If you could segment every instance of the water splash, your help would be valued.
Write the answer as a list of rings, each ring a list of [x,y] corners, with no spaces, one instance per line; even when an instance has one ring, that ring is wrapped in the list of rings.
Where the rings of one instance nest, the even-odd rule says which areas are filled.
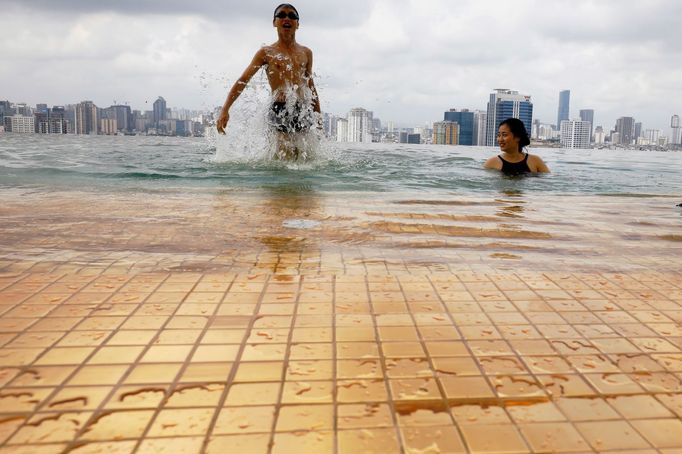
[[[260,71],[249,83],[230,110],[230,117],[225,136],[221,136],[212,127],[207,134],[207,140],[217,151],[211,161],[215,163],[261,163],[278,164],[289,169],[310,168],[309,162],[329,159],[333,147],[329,146],[321,130],[314,125],[321,122],[320,115],[312,111],[310,104],[312,93],[307,87],[293,86],[284,93],[272,93],[264,71]],[[308,120],[312,126],[309,131],[295,134],[281,134],[272,126],[273,118],[272,106],[274,101],[283,95],[286,100],[282,108],[283,114]],[[287,150],[296,150],[297,159],[280,159]]]

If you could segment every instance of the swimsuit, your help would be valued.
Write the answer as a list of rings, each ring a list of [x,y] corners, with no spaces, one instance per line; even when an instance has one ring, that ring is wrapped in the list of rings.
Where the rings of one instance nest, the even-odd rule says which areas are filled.
[[[277,101],[272,104],[269,117],[269,121],[272,126],[279,131],[285,133],[290,133],[306,131],[313,125],[312,110],[305,107],[298,101],[292,106],[288,107],[286,102]]]
[[[527,173],[531,173],[531,169],[529,167],[527,163],[528,153],[525,153],[524,160],[514,163],[504,160],[499,154],[498,156],[502,163],[502,167],[501,171],[506,175],[519,175]]]

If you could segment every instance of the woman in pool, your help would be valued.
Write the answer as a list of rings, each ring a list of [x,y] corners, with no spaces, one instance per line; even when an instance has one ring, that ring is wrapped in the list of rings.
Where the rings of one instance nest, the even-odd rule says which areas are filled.
[[[506,175],[519,175],[527,173],[551,172],[540,157],[523,151],[524,147],[530,144],[530,140],[528,134],[522,121],[516,118],[508,118],[500,123],[498,130],[497,139],[499,145],[502,153],[487,160],[484,167],[490,169],[494,169],[502,171]]]

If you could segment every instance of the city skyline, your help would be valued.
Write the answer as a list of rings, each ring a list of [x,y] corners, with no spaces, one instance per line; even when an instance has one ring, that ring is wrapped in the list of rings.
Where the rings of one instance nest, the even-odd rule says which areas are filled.
[[[597,123],[609,128],[621,116],[632,116],[652,128],[667,131],[671,114],[679,113],[682,89],[677,82],[682,75],[675,18],[682,14],[682,6],[670,0],[646,4],[610,1],[544,2],[540,8],[532,0],[513,3],[464,1],[455,9],[442,7],[447,3],[433,0],[418,5],[405,1],[350,1],[343,4],[321,4],[306,0],[295,3],[302,15],[298,39],[315,51],[315,73],[325,112],[343,112],[359,105],[401,125],[438,121],[443,106],[485,111],[485,100],[492,87],[510,87],[533,96],[534,117],[550,124],[556,119],[558,90],[571,89],[571,118],[578,118],[578,109],[595,109]],[[223,102],[228,86],[240,75],[258,46],[276,39],[270,20],[275,3],[244,4],[231,0],[218,7],[212,2],[200,0],[189,5],[179,2],[118,2],[114,4],[76,0],[5,0],[0,7],[0,23],[7,37],[3,49],[5,63],[0,70],[0,95],[18,102],[58,104],[91,99],[99,106],[119,103],[140,106],[154,102],[151,92],[164,94],[171,105],[207,110]],[[519,24],[524,33],[507,34],[510,25]],[[636,30],[626,25],[635,20],[639,25]]]
[[[559,114],[560,128],[533,118],[532,96],[507,89],[495,89],[490,95],[486,111],[452,108],[443,113],[443,120],[405,127],[397,126],[393,120],[384,123],[370,111],[361,107],[351,108],[345,117],[323,111],[323,131],[327,137],[340,142],[385,142],[496,146],[495,133],[497,124],[509,117],[520,118],[533,139],[550,144],[554,142],[566,148],[589,148],[593,146],[646,146],[675,147],[681,144],[679,115],[672,115],[670,121],[670,135],[659,129],[647,128],[633,117],[620,117],[607,134],[602,125],[594,125],[594,109],[580,109],[580,118],[567,120],[562,118],[565,112],[567,90],[560,91]],[[100,107],[88,100],[79,103],[49,107],[44,103],[36,104],[35,108],[26,104],[0,100],[0,132],[51,134],[127,134],[178,135],[182,136],[203,135],[207,127],[211,128],[219,106],[210,111],[194,111],[182,108],[168,108],[165,98],[160,95],[152,104],[153,110],[134,110],[128,105],[115,105]],[[236,121],[250,121],[247,117]]]

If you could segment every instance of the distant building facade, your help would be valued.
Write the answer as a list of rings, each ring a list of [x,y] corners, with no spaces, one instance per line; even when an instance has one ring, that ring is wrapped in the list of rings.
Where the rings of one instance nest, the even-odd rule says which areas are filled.
[[[561,122],[561,137],[560,142],[563,148],[580,149],[585,149],[590,148],[590,135],[591,123],[587,121],[577,120],[565,120]]]
[[[98,113],[97,108],[92,101],[83,101],[76,106],[76,116],[75,133],[80,135],[97,134],[98,132]]]
[[[671,144],[678,145],[682,145],[682,130],[680,126],[680,117],[677,115],[673,115],[671,118],[671,124],[670,124],[672,132],[671,137]]]
[[[474,130],[473,135],[474,143],[472,144],[479,146],[485,146],[486,140],[487,114],[487,112],[478,110],[474,112]]]
[[[592,109],[581,109],[579,115],[581,120],[589,122],[591,126],[590,129],[590,140],[592,140],[594,125],[594,110]]]
[[[533,106],[530,95],[519,94],[518,91],[514,91],[506,89],[496,89],[490,96],[487,108],[486,146],[495,146],[497,133],[499,124],[504,120],[508,118],[518,118],[523,122],[526,129],[530,134],[532,127]]]
[[[152,118],[154,125],[158,127],[161,122],[168,119],[167,110],[167,103],[163,97],[159,96],[153,104],[153,118]]]
[[[559,130],[561,126],[561,122],[569,119],[570,111],[570,90],[562,90],[559,94],[559,100],[557,117],[557,121],[556,125],[558,130]]]
[[[31,134],[35,133],[35,118],[33,115],[29,116],[20,114],[16,114],[11,116],[4,116],[4,127],[6,132],[10,132],[24,134]]]
[[[463,109],[459,111],[455,109],[450,109],[449,111],[444,113],[444,122],[454,122],[458,124],[458,139],[457,144],[462,145],[470,146],[474,145],[474,112],[471,112],[467,109]]]
[[[373,122],[373,113],[362,108],[354,108],[349,111],[347,118],[348,124],[348,135],[347,142],[368,143],[372,143],[372,134],[371,134]]]
[[[343,118],[337,118],[336,135],[336,140],[339,142],[348,142],[348,120]]]
[[[594,143],[598,145],[601,145],[605,143],[606,135],[604,130],[602,126],[597,126],[594,131]]]
[[[461,137],[459,124],[457,122],[449,121],[443,121],[433,123],[433,136],[432,143],[440,145],[459,145],[458,138]]]
[[[631,145],[636,140],[635,127],[635,121],[633,117],[622,117],[617,120],[616,125],[615,133],[617,134],[617,140],[612,140],[613,143],[624,145]]]

